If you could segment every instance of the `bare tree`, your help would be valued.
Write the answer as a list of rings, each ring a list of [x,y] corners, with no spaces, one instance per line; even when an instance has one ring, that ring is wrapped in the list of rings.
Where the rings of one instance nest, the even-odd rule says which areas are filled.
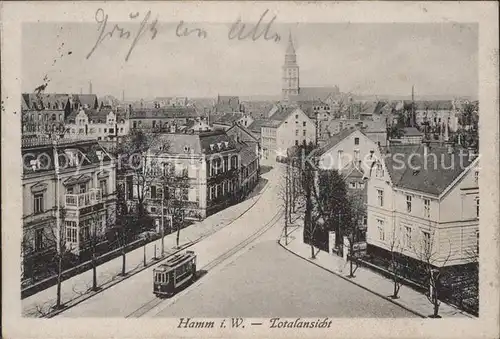
[[[421,263],[423,271],[424,271],[429,283],[429,290],[426,296],[431,304],[433,305],[433,314],[430,316],[434,318],[439,318],[439,309],[441,302],[439,293],[441,286],[441,276],[445,271],[445,267],[451,255],[451,244],[448,240],[449,245],[449,249],[445,256],[443,256],[439,248],[440,244],[435,244],[435,231],[430,227],[428,231],[422,231],[418,244],[412,248],[414,250]]]
[[[390,265],[389,269],[392,273],[393,287],[393,293],[391,297],[395,299],[399,298],[399,291],[402,284],[402,275],[404,256],[402,253],[404,246],[403,242],[401,238],[401,233],[397,231],[395,224],[394,223],[390,236],[389,243],[390,261]]]
[[[347,197],[349,206],[348,207],[348,218],[344,227],[344,232],[349,241],[348,256],[350,271],[348,277],[352,278],[358,267],[359,238],[360,229],[366,214],[365,196],[362,190],[359,190],[354,192],[350,192]]]
[[[59,212],[59,217],[60,223],[59,227],[56,225],[51,225],[47,234],[47,239],[49,244],[56,249],[52,260],[55,264],[55,273],[57,277],[57,281],[56,304],[52,307],[55,309],[60,309],[64,306],[61,302],[61,288],[65,261],[70,260],[73,255],[74,248],[69,240],[77,236],[76,233],[77,232],[76,228],[65,228],[65,219],[66,213],[64,208],[61,208]],[[68,240],[68,235],[70,236]]]
[[[188,202],[188,190],[190,186],[190,181],[187,168],[182,169],[180,172],[176,171],[175,164],[165,162],[161,164],[161,174],[159,182],[161,189],[157,194],[159,194],[163,200],[165,209],[171,217],[172,225],[176,225],[176,245],[178,249],[180,245],[180,232],[184,218],[186,206]]]
[[[136,202],[133,215],[137,218],[136,222],[143,228],[147,225],[149,220],[147,212],[147,199],[152,183],[157,179],[154,172],[150,170],[154,165],[156,158],[159,154],[168,150],[169,144],[166,140],[153,133],[147,133],[141,130],[132,130],[116,148],[118,160],[117,175],[131,174],[133,178],[132,182],[133,186],[134,201]],[[149,163],[146,167],[146,152],[148,155],[148,159]]]

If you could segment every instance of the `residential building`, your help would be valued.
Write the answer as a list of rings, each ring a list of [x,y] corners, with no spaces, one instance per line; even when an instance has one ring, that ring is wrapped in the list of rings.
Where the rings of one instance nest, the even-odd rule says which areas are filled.
[[[330,138],[326,144],[321,147],[315,154],[319,159],[319,168],[325,170],[334,169],[340,171],[349,166],[353,165],[363,173],[368,173],[375,158],[380,160],[380,155],[379,146],[372,140],[361,130],[357,128],[353,128],[344,130]]]
[[[132,107],[129,117],[130,129],[138,129],[155,132],[176,131],[180,126],[185,125],[190,121],[199,121],[201,118],[196,111],[194,107],[167,107],[163,108],[143,109],[133,109]]]
[[[241,191],[241,198],[247,196],[254,188],[257,184],[259,180],[260,166],[260,162],[258,150],[256,150],[255,144],[247,144],[241,140],[238,144],[240,160],[239,182],[239,186]]]
[[[262,123],[261,128],[261,144],[263,155],[263,160],[273,162],[277,158],[286,156],[287,149],[302,144],[316,143],[316,126],[315,121],[311,120],[299,107],[288,107],[274,114],[272,118]]]
[[[221,114],[238,112],[242,112],[242,106],[241,104],[238,96],[222,96],[218,95],[217,100],[215,104],[214,111],[213,113],[216,115]]]
[[[66,129],[65,134],[66,138],[79,139],[93,139],[105,141],[112,141],[120,139],[129,133],[129,125],[128,112],[122,113],[110,108],[103,107],[102,109],[98,110],[81,108],[77,111],[73,111],[67,118],[65,123]]]
[[[65,119],[69,116],[72,111],[82,108],[87,108],[98,109],[97,95],[86,95],[49,93],[22,93],[21,100],[22,132],[24,136],[40,136],[44,137],[55,132],[60,136],[64,135],[65,126],[64,125]]]
[[[406,127],[404,128],[403,129],[403,134],[400,138],[391,140],[391,143],[412,144],[421,144],[424,137],[424,134],[414,127]]]
[[[373,165],[367,185],[368,229],[367,233],[368,253],[386,258],[390,258],[390,249],[402,254],[412,262],[417,263],[423,261],[436,267],[466,264],[470,263],[478,249],[479,223],[479,192],[478,188],[479,160],[474,154],[466,150],[455,148],[451,145],[430,147],[426,144],[418,145],[391,145],[385,149],[383,158]]]
[[[254,120],[250,115],[240,112],[235,112],[233,113],[228,113],[220,115],[215,117],[211,123],[214,128],[220,128],[226,130],[232,126],[237,123],[245,127],[250,126]]]
[[[167,151],[153,149],[145,155],[147,165],[157,172],[158,179],[151,184],[152,188],[148,192],[148,213],[155,217],[158,224],[161,219],[161,194],[162,184],[161,175],[170,175],[187,176],[189,188],[183,188],[182,201],[183,211],[185,219],[197,219],[204,218],[228,206],[236,201],[240,193],[239,182],[240,159],[239,151],[232,138],[222,130],[190,134],[170,133],[158,133],[158,145],[169,144]],[[133,197],[137,197],[137,188],[134,184]],[[164,214],[168,215],[171,211],[166,210]]]
[[[108,227],[114,223],[114,214],[116,201],[115,182],[115,165],[113,160],[99,145],[96,140],[77,140],[37,138],[35,139],[22,139],[21,152],[23,160],[22,187],[23,200],[22,209],[23,232],[22,255],[25,270],[29,271],[34,263],[53,256],[57,243],[56,239],[60,233],[66,248],[77,255],[88,248],[92,235],[102,236]]]

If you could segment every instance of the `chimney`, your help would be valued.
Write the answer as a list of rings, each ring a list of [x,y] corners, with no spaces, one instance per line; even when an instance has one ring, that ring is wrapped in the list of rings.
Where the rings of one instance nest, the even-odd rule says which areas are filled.
[[[472,162],[475,157],[476,157],[475,150],[473,147],[469,147],[468,150],[468,161],[471,162]]]
[[[424,147],[424,159],[426,159],[428,155],[429,150],[430,146],[429,148],[429,143],[428,141],[424,141],[423,143]]]
[[[448,141],[446,143],[447,149],[447,153],[449,154],[453,154],[454,149],[453,148],[453,143]]]

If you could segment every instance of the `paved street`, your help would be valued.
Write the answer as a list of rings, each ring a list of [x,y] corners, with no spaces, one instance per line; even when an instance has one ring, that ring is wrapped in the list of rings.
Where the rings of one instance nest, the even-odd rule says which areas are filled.
[[[218,231],[202,241],[191,247],[197,254],[197,268],[202,268],[239,244],[265,225],[269,221],[276,221],[278,212],[276,198],[279,188],[276,184],[277,178],[275,170],[262,175],[269,180],[265,190],[261,194],[256,203],[250,210],[238,218],[239,214],[234,213],[234,222]],[[96,317],[125,317],[155,298],[152,292],[152,273],[154,265],[95,296],[60,314],[63,317],[79,317],[83,316]],[[229,209],[239,208],[237,206],[233,206]]]
[[[211,265],[203,277],[177,295],[158,304],[154,303],[155,298],[152,293],[152,273],[154,266],[134,275],[114,286],[75,306],[60,314],[59,317],[127,317],[147,303],[153,304],[143,316],[150,317],[165,317],[194,316],[219,317],[228,316],[259,317],[275,316],[290,317],[298,316],[373,317],[415,317],[411,313],[365,290],[302,260],[280,247],[276,242],[282,233],[283,221],[279,208],[279,168],[262,175],[269,181],[266,189],[262,191],[254,206],[231,224],[222,228],[192,247],[198,256],[197,263],[199,270]],[[247,244],[242,242],[253,236],[259,238]],[[219,256],[231,254],[228,258],[221,261]],[[255,233],[264,229],[268,230],[262,234]],[[238,250],[230,253],[234,248]]]
[[[276,238],[281,231],[281,225],[277,225],[254,243],[253,247],[218,271],[207,274],[197,286],[184,292],[182,296],[162,310],[157,317],[270,317],[415,317],[415,315],[371,293],[301,259],[285,250],[276,243]]]

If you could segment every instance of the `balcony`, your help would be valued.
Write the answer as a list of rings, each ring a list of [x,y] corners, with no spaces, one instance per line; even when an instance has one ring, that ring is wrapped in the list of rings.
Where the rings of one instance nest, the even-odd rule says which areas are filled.
[[[102,202],[102,195],[100,189],[90,189],[89,192],[82,193],[78,194],[65,194],[65,207],[71,209],[78,209],[94,205]]]

